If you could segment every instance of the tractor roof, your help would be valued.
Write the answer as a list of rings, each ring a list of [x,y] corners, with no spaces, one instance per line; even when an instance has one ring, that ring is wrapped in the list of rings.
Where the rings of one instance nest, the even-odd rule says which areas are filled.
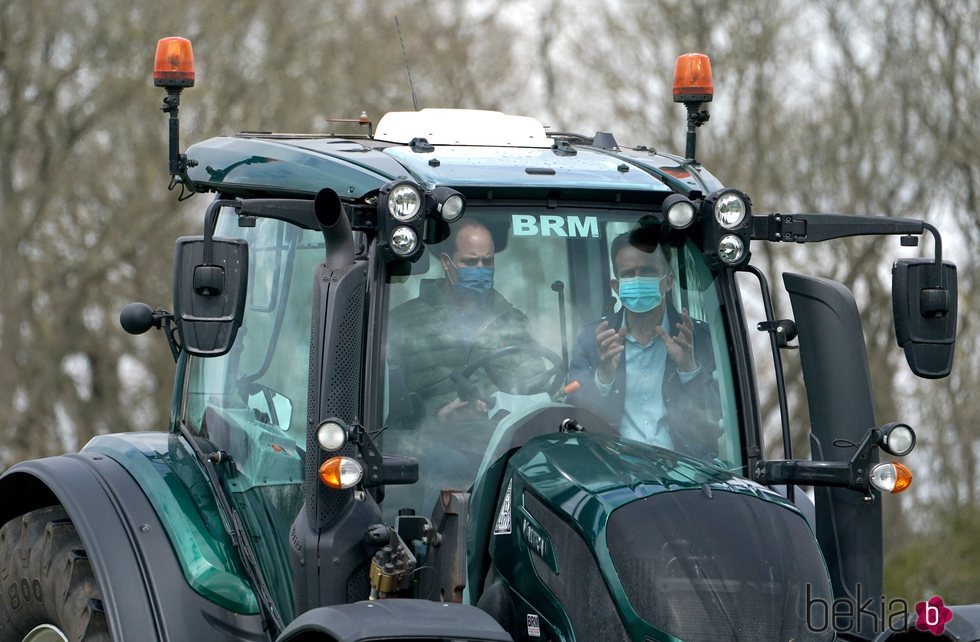
[[[373,138],[344,138],[304,135],[249,133],[210,139],[194,145],[186,151],[191,166],[188,173],[196,191],[213,190],[229,195],[311,197],[323,187],[332,187],[345,201],[367,198],[392,179],[411,178],[427,187],[448,186],[472,196],[501,198],[516,192],[541,191],[548,193],[576,192],[619,201],[637,202],[660,201],[667,192],[711,191],[721,186],[704,168],[688,166],[683,159],[640,148],[633,150],[617,148],[611,136],[591,138],[567,134],[550,134],[534,119],[482,111],[425,109],[418,112],[397,112],[383,117]]]

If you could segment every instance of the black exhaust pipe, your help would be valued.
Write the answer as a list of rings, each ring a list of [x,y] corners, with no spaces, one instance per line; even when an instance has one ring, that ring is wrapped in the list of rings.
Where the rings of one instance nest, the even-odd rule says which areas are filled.
[[[343,205],[337,193],[329,188],[324,188],[317,193],[314,200],[314,212],[324,237],[326,249],[326,267],[331,270],[336,270],[352,264],[354,260],[354,247],[351,227]]]

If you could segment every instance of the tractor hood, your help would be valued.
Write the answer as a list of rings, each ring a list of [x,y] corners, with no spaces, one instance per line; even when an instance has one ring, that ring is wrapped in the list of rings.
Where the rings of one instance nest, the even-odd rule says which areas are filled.
[[[832,600],[827,570],[811,530],[798,510],[776,493],[697,460],[611,435],[579,433],[534,438],[513,454],[502,477],[497,508],[491,521],[490,550],[494,569],[526,603],[546,606],[534,615],[576,639],[741,640],[778,639],[824,639],[806,627],[807,600]]]

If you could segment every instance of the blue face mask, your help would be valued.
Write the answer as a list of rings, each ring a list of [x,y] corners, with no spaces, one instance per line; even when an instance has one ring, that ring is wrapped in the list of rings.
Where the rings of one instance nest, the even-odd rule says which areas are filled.
[[[486,267],[470,267],[466,268],[457,268],[457,286],[471,291],[477,294],[484,294],[490,290],[493,286],[494,269]]]
[[[482,295],[489,291],[493,286],[494,268],[490,267],[459,267],[447,256],[451,264],[456,268],[457,278],[454,285],[469,291],[478,295]]]
[[[619,298],[625,308],[636,313],[645,313],[659,306],[662,301],[662,296],[660,284],[663,277],[632,277],[619,280]]]

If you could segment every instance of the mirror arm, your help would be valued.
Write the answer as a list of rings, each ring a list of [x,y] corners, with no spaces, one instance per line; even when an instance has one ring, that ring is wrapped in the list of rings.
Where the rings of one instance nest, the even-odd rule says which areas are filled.
[[[175,363],[178,361],[181,351],[181,347],[177,338],[177,329],[174,317],[172,314],[167,313],[159,317],[162,324],[162,330],[166,336],[171,353]]]
[[[208,266],[212,265],[212,260],[213,256],[212,245],[213,236],[215,231],[219,214],[222,207],[234,207],[238,205],[238,201],[218,199],[211,202],[206,210],[204,228],[203,265]]]
[[[930,289],[936,289],[944,291],[948,289],[947,285],[943,283],[943,252],[941,236],[937,228],[927,223],[923,223],[924,228],[932,234],[935,242],[935,265],[934,269],[930,271],[927,287]],[[943,313],[949,310],[942,310]]]
[[[751,239],[775,242],[794,242],[798,243],[819,242],[832,239],[854,236],[875,235],[921,235],[928,225],[919,220],[878,216],[866,216],[823,213],[794,213],[790,214],[772,213],[766,215],[752,216],[751,225]]]
[[[877,428],[870,428],[866,433],[855,453],[849,461],[771,460],[761,460],[757,463],[754,475],[754,481],[767,485],[808,485],[824,487],[842,487],[862,492],[867,494],[870,488],[870,467],[874,447],[882,442],[882,431]]]

